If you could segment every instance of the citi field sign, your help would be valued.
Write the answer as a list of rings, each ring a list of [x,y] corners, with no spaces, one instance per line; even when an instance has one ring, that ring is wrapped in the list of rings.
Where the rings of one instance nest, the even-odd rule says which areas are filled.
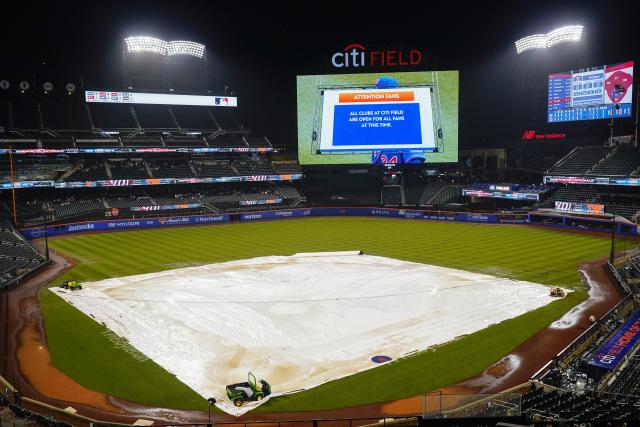
[[[341,51],[335,52],[331,57],[331,64],[336,68],[369,68],[392,67],[413,66],[421,64],[423,59],[423,53],[416,49],[400,49],[368,50],[363,44],[349,44]]]

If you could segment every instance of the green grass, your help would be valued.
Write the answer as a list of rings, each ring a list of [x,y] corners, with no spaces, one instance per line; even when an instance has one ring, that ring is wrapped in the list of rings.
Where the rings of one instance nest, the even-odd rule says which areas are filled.
[[[518,226],[497,226],[371,218],[311,218],[297,220],[148,230],[74,236],[50,241],[50,247],[79,259],[81,263],[54,283],[69,279],[85,281],[158,271],[192,265],[269,255],[290,255],[297,252],[363,250],[371,254],[571,288],[577,290],[567,297],[524,315],[487,328],[458,340],[304,392],[272,399],[256,411],[326,410],[412,396],[473,376],[508,353],[518,345],[586,298],[576,267],[579,262],[608,255],[608,238]],[[99,334],[106,329],[44,288],[40,293],[47,338],[54,365],[88,388],[153,406],[206,410],[205,400],[153,362],[138,362]]]

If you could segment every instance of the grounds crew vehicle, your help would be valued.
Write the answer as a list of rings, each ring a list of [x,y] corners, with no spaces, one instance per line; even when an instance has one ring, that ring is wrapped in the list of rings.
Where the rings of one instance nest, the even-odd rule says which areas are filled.
[[[560,298],[565,296],[565,293],[563,289],[558,287],[555,287],[550,290],[550,296],[553,297],[560,297]]]
[[[266,381],[261,379],[257,383],[255,376],[249,371],[248,377],[248,381],[240,383],[228,385],[226,387],[227,394],[229,398],[234,404],[236,407],[240,407],[245,401],[259,401],[271,394],[271,387]]]
[[[62,283],[61,288],[71,290],[80,290],[82,289],[82,285],[75,280],[70,280]]]

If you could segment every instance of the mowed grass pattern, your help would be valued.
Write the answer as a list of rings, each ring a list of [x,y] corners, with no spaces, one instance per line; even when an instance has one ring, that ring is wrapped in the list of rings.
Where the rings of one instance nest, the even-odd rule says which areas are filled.
[[[520,226],[479,225],[382,218],[309,218],[294,220],[79,235],[50,241],[50,248],[77,258],[81,263],[55,282],[71,279],[90,281],[209,263],[271,255],[289,255],[300,252],[362,250],[371,254],[576,289],[568,297],[514,319],[503,322],[455,341],[379,367],[296,394],[275,398],[260,407],[256,411],[294,411],[335,409],[412,396],[465,379],[478,373],[587,297],[575,265],[584,261],[607,256],[609,242],[607,238]],[[40,295],[48,342],[54,365],[87,387],[113,395],[153,406],[207,410],[206,401],[152,361],[139,363],[100,334],[106,329],[46,289]]]

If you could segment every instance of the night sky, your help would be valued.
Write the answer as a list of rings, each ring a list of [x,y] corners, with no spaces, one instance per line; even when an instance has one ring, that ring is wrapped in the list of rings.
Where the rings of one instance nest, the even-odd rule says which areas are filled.
[[[461,70],[460,107],[460,148],[505,146],[508,140],[517,140],[524,129],[567,133],[571,136],[608,135],[607,123],[602,121],[546,125],[546,75],[551,72],[639,59],[640,27],[633,1],[475,2],[427,2],[405,0],[382,3],[358,1],[326,2],[264,2],[258,5],[243,1],[171,2],[142,2],[126,1],[40,4],[25,2],[3,5],[2,48],[0,78],[15,82],[25,79],[50,80],[57,84],[83,79],[87,88],[122,88],[122,39],[129,35],[151,35],[168,40],[185,39],[205,43],[208,48],[209,86],[216,93],[229,85],[239,98],[241,120],[257,134],[268,136],[274,144],[296,144],[295,75],[331,73],[330,55],[352,42],[371,46],[401,46],[419,49],[426,54],[427,69],[457,69]],[[583,24],[585,28],[582,43],[517,56],[513,44],[516,39],[532,33],[542,33],[566,24]],[[631,133],[633,119],[620,119],[616,134]]]

